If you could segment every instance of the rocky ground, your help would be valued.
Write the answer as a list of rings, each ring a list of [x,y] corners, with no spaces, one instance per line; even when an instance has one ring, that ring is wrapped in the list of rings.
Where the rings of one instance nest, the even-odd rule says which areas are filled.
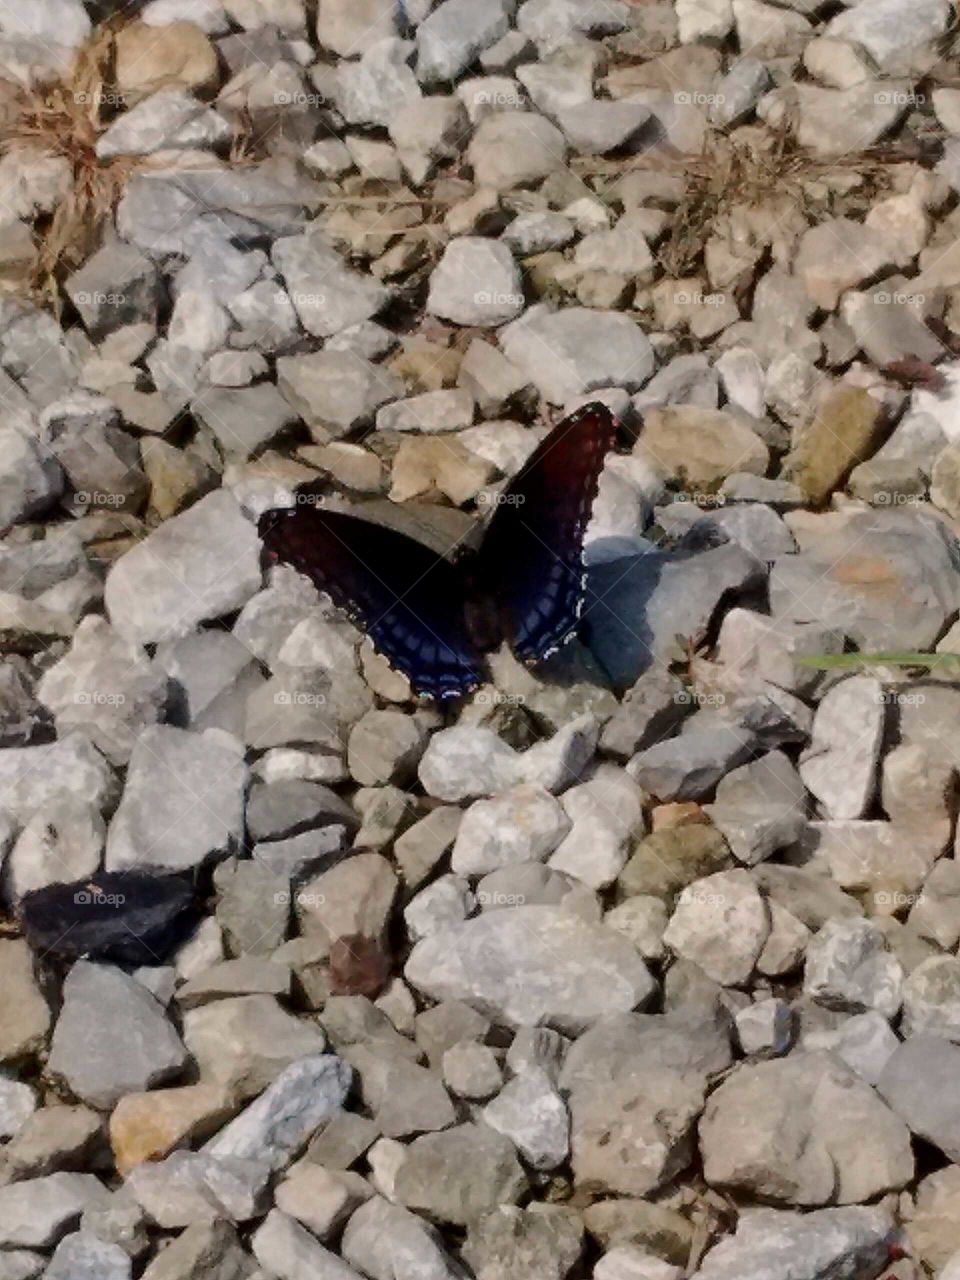
[[[0,860],[0,1280],[357,1280],[860,1280],[960,1276],[960,878],[954,843],[960,744],[960,280],[960,93],[953,5],[936,0],[188,0],[29,0],[0,8]],[[302,487],[410,530],[442,551],[465,536],[559,414],[597,397],[623,420],[587,535],[588,588],[582,641],[538,673],[497,654],[490,683],[454,711],[420,704],[360,633],[292,569],[262,566],[255,519]],[[855,666],[836,659],[852,650],[889,655]]]

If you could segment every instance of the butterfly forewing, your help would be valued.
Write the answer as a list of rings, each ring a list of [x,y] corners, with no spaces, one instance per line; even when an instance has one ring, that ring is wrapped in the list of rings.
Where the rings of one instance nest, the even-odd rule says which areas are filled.
[[[526,663],[546,658],[575,634],[583,602],[583,538],[596,494],[604,460],[615,439],[617,421],[604,404],[592,403],[563,420],[540,444],[517,476],[499,497],[497,508],[488,528],[478,556],[479,575],[489,591],[501,602],[508,621],[508,638],[517,657]]]
[[[410,680],[416,693],[438,698],[459,697],[481,682],[480,660],[469,639],[464,620],[464,593],[462,579],[455,566],[416,540],[374,522],[309,504],[269,512],[261,517],[260,530],[266,549],[307,576],[366,631],[376,648]]]

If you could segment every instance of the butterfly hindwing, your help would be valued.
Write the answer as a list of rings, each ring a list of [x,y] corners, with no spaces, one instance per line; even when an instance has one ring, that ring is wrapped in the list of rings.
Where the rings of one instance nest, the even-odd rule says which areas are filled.
[[[464,619],[464,591],[462,579],[455,566],[416,540],[379,524],[341,512],[306,504],[269,511],[260,519],[260,532],[266,549],[307,576],[365,629],[377,649],[408,678],[417,693],[438,698],[459,697],[483,681],[479,658],[469,640]]]
[[[605,458],[615,439],[617,421],[605,405],[595,401],[567,417],[543,440],[501,496],[479,552],[480,575],[501,603],[508,620],[510,645],[521,662],[541,661],[575,634],[584,600],[582,546]]]

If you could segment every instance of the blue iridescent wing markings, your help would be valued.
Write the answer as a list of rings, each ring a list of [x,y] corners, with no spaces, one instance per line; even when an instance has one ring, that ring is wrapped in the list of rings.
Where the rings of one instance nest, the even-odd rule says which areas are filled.
[[[589,521],[605,458],[614,443],[618,422],[605,405],[594,401],[563,420],[546,436],[501,496],[478,554],[478,575],[500,602],[508,621],[508,640],[518,660],[527,663],[541,662],[576,635],[584,602],[583,536]]]
[[[259,529],[267,551],[307,576],[366,631],[377,650],[408,678],[417,694],[442,700],[464,696],[483,681],[482,665],[466,631],[463,577],[457,567],[418,541],[372,521],[307,504],[270,511],[261,517]]]

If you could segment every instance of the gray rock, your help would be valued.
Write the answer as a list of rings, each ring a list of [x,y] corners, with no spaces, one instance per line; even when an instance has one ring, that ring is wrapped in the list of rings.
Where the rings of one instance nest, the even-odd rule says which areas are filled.
[[[224,856],[240,840],[243,824],[243,799],[246,771],[239,742],[214,728],[198,735],[163,724],[144,729],[131,754],[125,791],[108,830],[106,864],[109,871],[133,867],[152,867],[178,870],[198,866],[210,857]],[[180,820],[171,825],[170,814],[178,813]],[[185,814],[191,814],[189,823],[182,821]]]
[[[5,527],[40,515],[51,507],[62,493],[64,480],[62,470],[55,457],[51,456],[28,429],[16,422],[11,422],[0,429],[0,446],[3,458],[2,470],[0,474],[0,517]]]
[[[517,25],[520,31],[537,41],[548,46],[561,43],[576,32],[597,35],[613,34],[629,26],[629,6],[614,0],[600,12],[585,9],[575,0],[529,0],[519,14]]]
[[[59,797],[27,821],[7,857],[4,870],[6,895],[11,903],[18,904],[24,894],[57,883],[68,883],[94,874],[101,865],[105,839],[105,827],[98,811],[69,797]]]
[[[714,803],[704,809],[724,836],[736,857],[748,866],[764,860],[779,849],[792,844],[799,839],[806,825],[804,788],[796,769],[782,752],[774,751],[729,773],[719,783]]]
[[[392,37],[387,37],[367,44],[359,60],[339,62],[335,74],[336,100],[338,109],[348,123],[354,124],[388,126],[397,112],[404,106],[420,97],[420,89],[409,65],[412,49],[411,43]]]
[[[159,301],[159,279],[156,265],[134,246],[115,240],[104,245],[67,278],[66,288],[91,337],[97,340],[129,324],[138,322],[155,323]]]
[[[741,1216],[735,1235],[726,1238],[707,1253],[695,1275],[696,1280],[766,1280],[770,1277],[790,1276],[792,1280],[818,1280],[831,1274],[877,1276],[888,1264],[890,1243],[895,1235],[895,1226],[889,1210],[878,1207],[851,1207],[819,1210],[806,1214],[768,1209],[753,1209]]]
[[[321,1240],[327,1240],[335,1234],[361,1205],[374,1194],[367,1181],[358,1174],[340,1171],[330,1171],[307,1160],[300,1160],[277,1188],[277,1207],[299,1221]]]
[[[565,1206],[535,1202],[523,1209],[508,1205],[499,1206],[471,1224],[463,1251],[478,1280],[507,1280],[517,1275],[536,1276],[542,1280],[563,1280],[575,1267],[583,1251],[583,1227],[578,1213]]]
[[[937,0],[923,0],[907,9],[901,0],[883,0],[879,4],[871,6],[869,11],[859,11],[857,7],[836,16],[827,25],[826,32],[829,36],[863,46],[877,65],[887,73],[913,69],[914,60],[933,56],[930,46],[946,29],[949,18],[944,6]],[[910,18],[909,26],[905,29],[903,20]]]
[[[169,1229],[224,1219],[240,1222],[261,1215],[265,1208],[265,1192],[270,1174],[268,1165],[255,1161],[218,1161],[196,1152],[180,1150],[158,1162],[145,1161],[131,1170],[127,1177],[126,1188],[158,1226]]]
[[[324,1036],[315,1024],[296,1018],[284,1011],[272,996],[252,995],[221,1000],[187,1011],[183,1019],[185,1043],[198,1064],[202,1081],[221,1085],[242,1100],[254,1097],[269,1087],[290,1065],[322,1053],[325,1046]],[[303,1076],[295,1072],[292,1076],[293,1086],[298,1088]],[[254,1120],[263,1123],[263,1112],[254,1112]],[[325,1066],[321,1074],[325,1077],[330,1068]],[[330,1087],[335,1093],[336,1078]],[[241,1135],[248,1130],[241,1125]]]
[[[654,365],[653,351],[646,337],[636,324],[623,313],[575,308],[552,312],[541,305],[530,309],[522,318],[507,326],[499,336],[504,353],[550,403],[560,404],[598,387],[621,386],[634,391],[651,377]],[[512,115],[492,119],[513,119]]]
[[[37,1102],[33,1089],[26,1084],[0,1075],[0,1138],[7,1140],[16,1136],[36,1110]]]
[[[651,119],[650,108],[643,103],[626,100],[614,101],[592,100],[562,109],[557,114],[557,122],[573,150],[580,154],[597,155],[628,148],[637,140],[637,136]]]
[[[960,1161],[960,1070],[960,1048],[946,1040],[932,1035],[912,1036],[902,1043],[887,1061],[877,1084],[878,1093],[908,1125],[911,1132],[936,1146],[953,1162]]]
[[[811,1051],[825,1051],[833,1053],[870,1084],[876,1085],[888,1060],[897,1049],[900,1042],[883,1015],[873,1011],[846,1018],[835,1028],[812,1029],[802,1034],[802,1047]]]
[[[511,1026],[532,1026],[545,1023],[562,1030],[578,1031],[605,1014],[629,1010],[649,999],[655,986],[639,956],[625,938],[611,930],[585,922],[560,907],[524,906],[486,913],[457,928],[441,931],[415,944],[404,973],[412,985],[435,999],[462,999]]]
[[[742,120],[751,113],[771,81],[767,66],[757,58],[740,57],[718,84],[715,100],[709,109],[712,122],[721,126],[729,126]]]
[[[547,210],[519,214],[502,233],[501,239],[515,252],[522,257],[552,249],[562,248],[575,238],[575,229],[569,217]]]
[[[567,1159],[570,1147],[570,1123],[566,1104],[544,1071],[533,1067],[515,1076],[483,1110],[482,1117],[490,1127],[510,1138],[528,1165],[539,1171],[555,1169]]]
[[[905,978],[903,985],[903,1034],[913,1036],[933,1035],[960,1043],[960,958],[953,955],[931,956],[920,964]]]
[[[498,242],[471,235],[450,240],[437,267],[431,272],[427,311],[461,325],[493,327],[515,318],[523,309],[524,297],[520,272],[508,247]],[[445,0],[445,7],[457,0]],[[498,6],[501,0],[491,0]]]
[[[308,333],[318,337],[330,337],[377,314],[389,301],[389,291],[375,280],[350,269],[341,257],[317,235],[283,237],[275,242],[272,252],[273,260],[282,277],[301,323]]]
[[[115,766],[127,764],[137,736],[146,726],[156,721],[167,688],[162,673],[152,668],[140,645],[119,635],[102,616],[88,616],[82,620],[64,657],[45,671],[37,690],[40,700],[54,712],[59,734],[64,737],[72,729],[82,730]]]
[[[277,379],[279,390],[307,425],[314,439],[321,443],[338,438],[357,428],[369,424],[378,407],[403,395],[403,383],[389,371],[354,352],[326,350],[281,357],[277,363]]]
[[[908,1129],[899,1117],[879,1100],[873,1089],[829,1054],[794,1054],[790,1057],[738,1067],[710,1097],[699,1130],[705,1177],[710,1184],[789,1204],[815,1206],[831,1202],[856,1203],[902,1187],[913,1178],[914,1162]]]
[[[495,799],[477,801],[467,810],[459,827],[451,859],[451,868],[460,875],[483,875],[508,865],[530,861],[543,861],[550,855],[570,829],[570,821],[560,804],[545,790],[527,785],[513,788]]]
[[[423,1135],[408,1145],[406,1158],[398,1171],[395,1184],[396,1197],[402,1204],[436,1222],[465,1226],[481,1214],[501,1204],[515,1203],[526,1191],[527,1181],[510,1140],[481,1123],[467,1123],[436,1133]]]
[[[319,1126],[342,1107],[350,1086],[351,1074],[349,1066],[334,1055],[320,1055],[300,1059],[286,1067],[263,1094],[204,1146],[204,1153],[217,1159],[255,1159],[267,1162],[273,1171],[285,1167],[310,1138]]]
[[[314,1237],[293,1219],[277,1209],[273,1209],[250,1240],[255,1257],[268,1274],[287,1280],[306,1280],[310,1276],[316,1280],[359,1280],[359,1273],[340,1259],[337,1255],[318,1243]]]
[[[484,51],[506,34],[509,28],[509,6],[502,0],[443,0],[419,26],[417,34],[417,76],[423,84],[434,84],[452,81]]]
[[[720,872],[697,880],[682,891],[664,935],[664,943],[681,956],[696,963],[715,981],[728,985],[746,982],[752,972],[770,932],[769,913],[754,879],[747,871],[739,870]]]
[[[468,882],[459,876],[446,874],[434,881],[414,897],[404,910],[404,920],[410,937],[414,942],[441,929],[453,927],[466,918],[472,909],[474,901]]]
[[[680,735],[646,748],[633,757],[627,767],[630,774],[645,789],[662,801],[705,798],[714,789],[721,778],[754,754],[757,742],[750,730],[731,724],[712,721],[707,723],[693,723]]]
[[[807,946],[804,982],[804,991],[812,999],[828,1007],[858,1012],[874,1010],[891,1020],[898,1013],[903,996],[904,974],[899,960],[888,951],[883,933],[868,920],[829,920]]]
[[[704,1082],[701,1075],[666,1069],[649,1078],[621,1077],[600,1091],[586,1085],[573,1089],[570,1099],[572,1164],[576,1183],[588,1190],[643,1197],[668,1181],[686,1166],[692,1155],[692,1129],[704,1105]]]
[[[535,183],[563,166],[566,156],[566,144],[562,133],[543,116],[527,111],[506,111],[487,116],[477,127],[467,151],[467,157],[473,169],[475,182],[482,187],[502,191]]]
[[[40,1275],[47,1260],[44,1255],[29,1250],[11,1249],[0,1254],[0,1280],[31,1280]]]
[[[166,1246],[149,1265],[144,1273],[144,1280],[208,1280],[246,1280],[253,1262],[241,1247],[235,1228],[224,1220],[190,1226]]]
[[[129,1280],[132,1274],[132,1263],[130,1257],[119,1245],[101,1240],[88,1231],[78,1231],[67,1236],[59,1243],[44,1274],[52,1280]]]
[[[233,495],[222,490],[202,498],[188,510],[167,520],[144,540],[114,562],[107,576],[104,597],[110,620],[119,632],[144,644],[184,636],[200,621],[210,620],[240,608],[260,586],[259,541],[254,525],[244,517]]]
[[[439,1233],[419,1216],[376,1195],[352,1215],[342,1239],[341,1250],[347,1261],[373,1280],[414,1280],[417,1276],[427,1280],[458,1280],[463,1271],[453,1257],[447,1253]]]
[[[176,87],[161,90],[136,104],[116,118],[96,140],[96,154],[103,161],[119,156],[146,156],[161,150],[190,149],[216,146],[230,139],[232,131],[228,122],[223,116],[182,89]]]
[[[262,382],[251,386],[206,388],[191,401],[191,411],[216,437],[228,459],[245,460],[296,422],[297,413],[272,383]]]
[[[686,691],[681,681],[670,673],[659,668],[652,668],[641,676],[627,692],[612,715],[606,722],[601,733],[600,749],[624,760],[663,740],[671,737],[691,707],[685,696]]]
[[[432,735],[419,766],[419,779],[429,795],[448,801],[458,801],[503,792],[516,781],[517,753],[492,730],[467,726],[453,726]]]
[[[447,1128],[456,1121],[456,1113],[438,1074],[416,1064],[403,1055],[389,1056],[385,1041],[375,1040],[368,1045],[355,1045],[343,1050],[360,1074],[363,1101],[373,1113],[379,1129],[387,1138],[398,1138]]]
[[[960,602],[955,565],[956,552],[941,526],[920,512],[879,510],[875,508],[814,516],[804,530],[799,555],[781,557],[775,564],[770,581],[771,614],[797,622],[813,622],[845,633],[864,651],[877,652],[925,649],[933,645]],[[869,585],[862,577],[869,565]]]
[[[384,431],[405,431],[429,434],[454,430],[472,425],[475,409],[473,397],[464,388],[429,392],[390,404],[377,413],[377,429]]]
[[[108,1109],[125,1094],[145,1090],[177,1076],[187,1062],[187,1051],[161,1006],[141,984],[117,968],[80,961],[75,964],[64,985],[64,1003],[52,1037],[49,1070],[66,1081],[73,1092],[94,1107]],[[118,1040],[126,1047],[122,1055],[114,1050]]]
[[[4,1250],[20,1248],[50,1248],[78,1224],[81,1216],[86,1209],[107,1199],[109,1194],[100,1181],[92,1175],[77,1173],[54,1173],[47,1177],[31,1179],[0,1187],[0,1245]]]
[[[464,1039],[457,1042],[442,1055],[443,1079],[448,1088],[460,1097],[476,1100],[488,1099],[503,1087],[503,1074],[497,1056],[492,1048],[476,1040]]]
[[[800,775],[804,783],[820,802],[827,816],[836,819],[855,819],[863,816],[876,792],[876,773],[885,718],[885,701],[879,680],[863,676],[856,676],[840,682],[830,689],[819,705],[814,721],[812,744],[800,759]]]
[[[793,1039],[794,1023],[791,1007],[785,1001],[771,998],[760,1000],[742,1009],[735,1017],[737,1036],[744,1054],[748,1056],[779,1056],[788,1052]]]

